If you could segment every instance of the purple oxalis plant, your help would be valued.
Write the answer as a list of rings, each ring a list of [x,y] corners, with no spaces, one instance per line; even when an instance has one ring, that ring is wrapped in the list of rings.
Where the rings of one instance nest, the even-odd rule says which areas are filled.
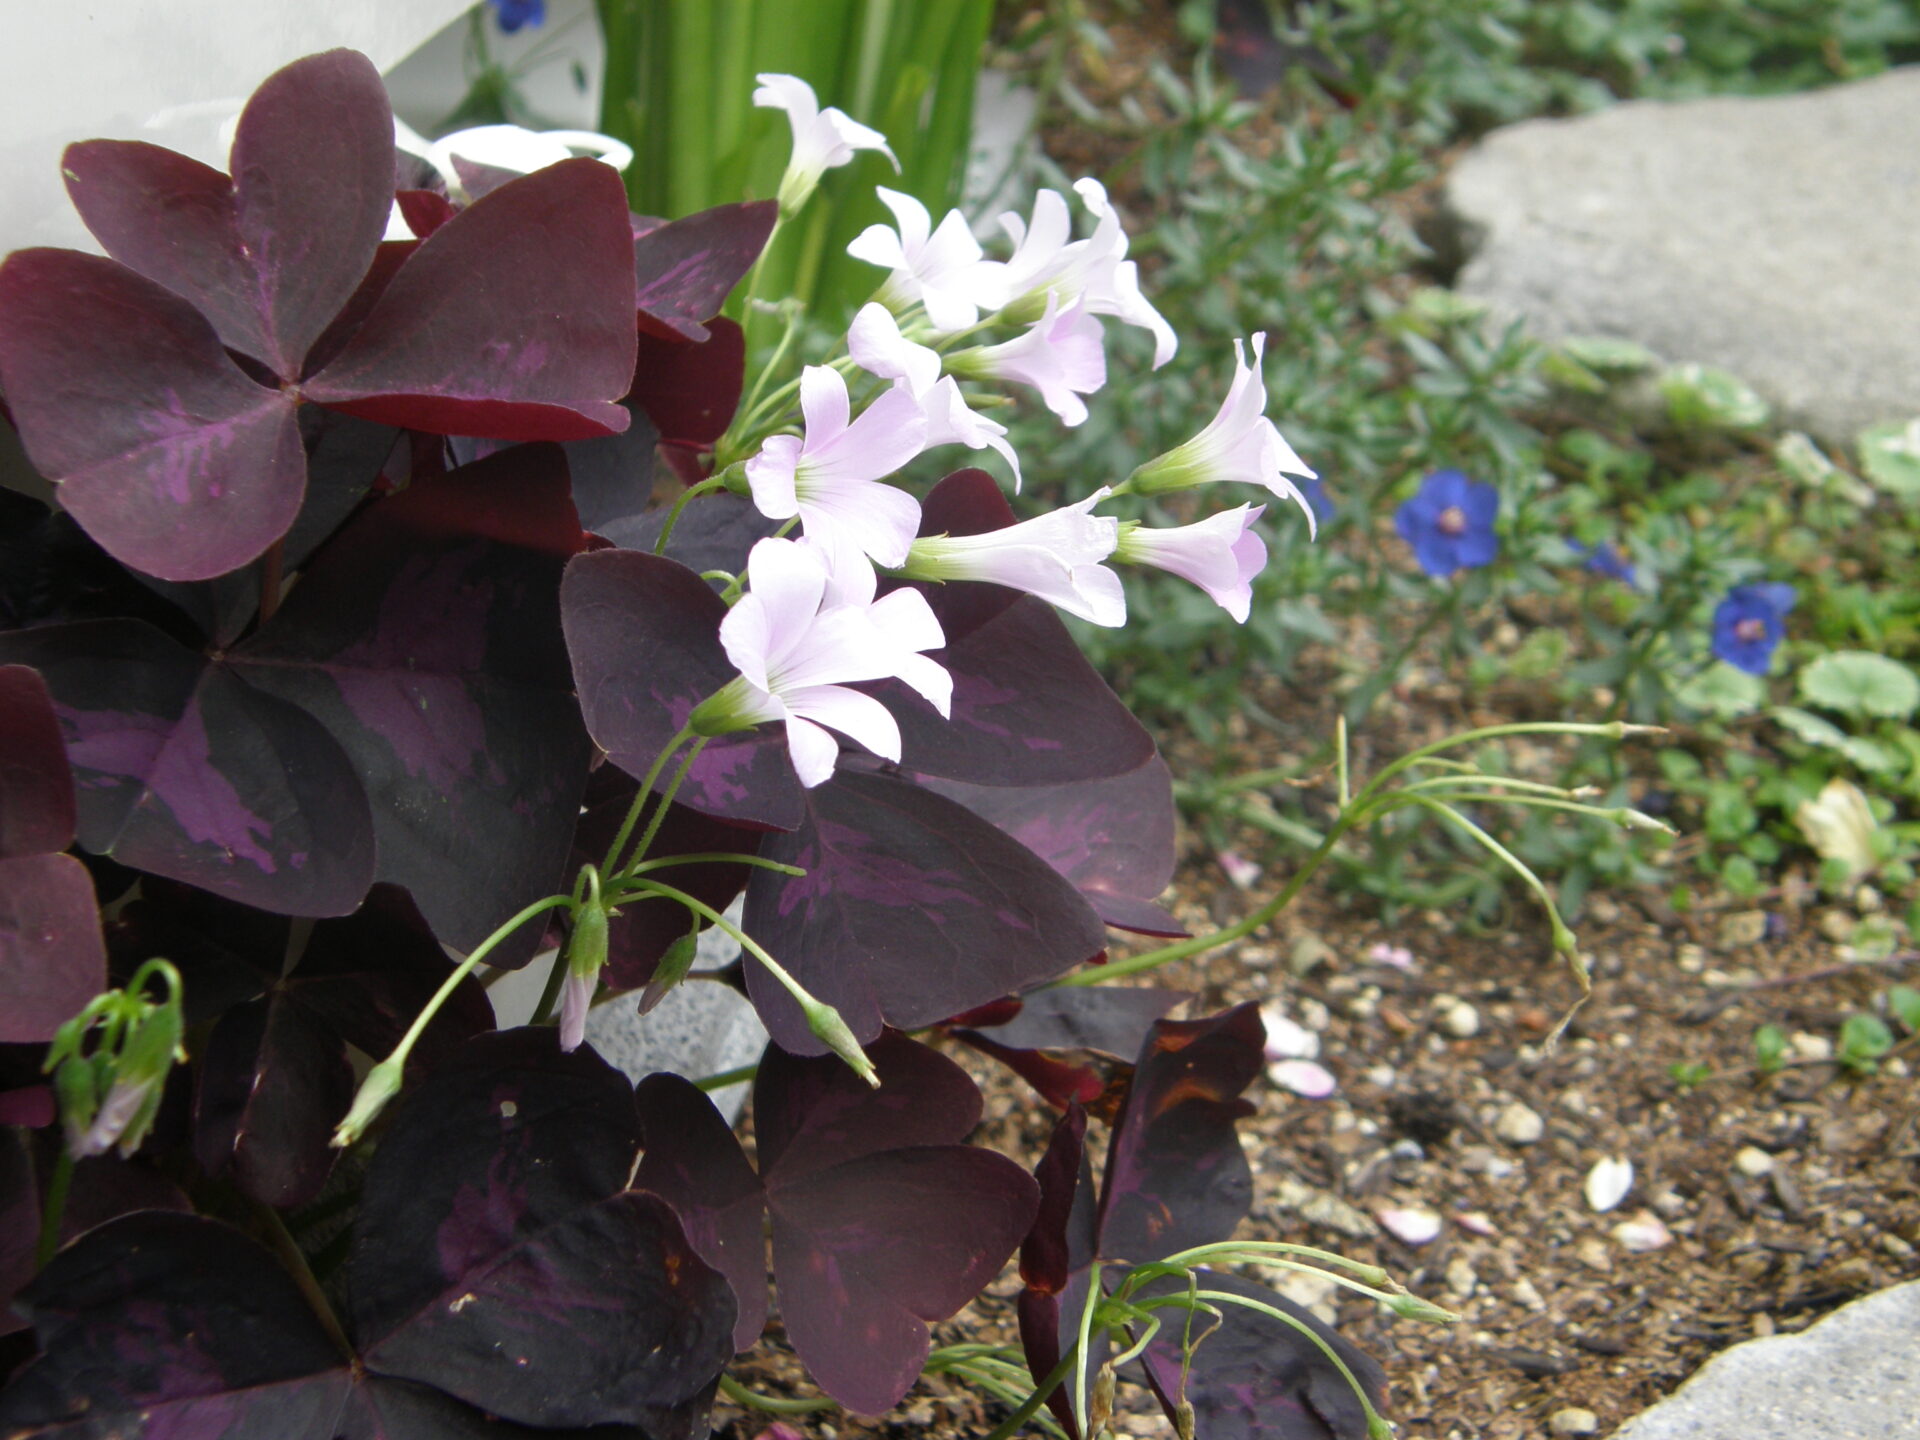
[[[959,224],[865,247],[895,266],[881,368],[811,366],[783,390],[747,385],[748,332],[718,311],[820,174],[885,140],[774,76],[756,100],[790,110],[797,154],[779,195],[668,221],[630,215],[616,170],[584,156],[522,174],[460,159],[444,185],[397,158],[388,98],[365,57],[335,50],[270,76],[241,114],[227,174],[147,143],[88,140],[61,161],[72,199],[108,256],[28,249],[0,264],[0,401],[56,506],[0,489],[0,1292],[0,1430],[11,1436],[699,1436],[732,1355],[758,1343],[772,1304],[818,1385],[865,1413],[898,1403],[929,1361],[930,1336],[1021,1253],[1023,1339],[1036,1382],[1074,1355],[1096,1265],[1142,1265],[1228,1236],[1247,1206],[1236,1125],[1263,1043],[1254,1011],[1169,1022],[1179,992],[1047,987],[1106,953],[1109,930],[1181,935],[1157,900],[1173,874],[1173,793],[1152,739],[1084,659],[1053,607],[1111,620],[1125,523],[1093,513],[1111,492],[1021,523],[988,472],[962,468],[918,495],[869,471],[945,443],[1013,453],[956,382],[998,373],[986,351],[942,375],[928,327],[955,285],[1023,336],[995,351],[1069,410],[1094,380],[1102,314],[1173,338],[1144,299],[1105,191],[1082,187],[1096,233],[1073,242],[1064,199],[1046,191],[1010,262],[987,262]],[[1371,1411],[1340,1388],[1335,1352],[1377,1401],[1378,1373],[1319,1333],[1232,1310],[1215,1342],[1136,1345],[1140,1378],[1204,1434],[1295,1438],[1363,1434]],[[579,1041],[587,1004],[638,992],[643,1013],[685,975],[694,934],[716,923],[747,948],[733,973],[774,1039],[753,1080],[754,1161],[690,1076],[623,1077]],[[1287,496],[1291,464],[1243,358],[1227,408],[1234,443],[1185,450],[1114,488],[1247,480]],[[983,1098],[964,1070],[910,1030],[1000,1059],[1064,1116],[1037,1173],[972,1141]],[[500,1031],[475,968],[525,965],[547,937],[560,946],[536,1025]],[[1183,572],[1241,614],[1252,543],[1217,553],[1174,541]],[[1083,1151],[1088,1108],[1118,1117],[1098,1197]],[[160,956],[175,979],[166,997],[141,988]],[[1039,1389],[1072,1434],[1087,1416]]]

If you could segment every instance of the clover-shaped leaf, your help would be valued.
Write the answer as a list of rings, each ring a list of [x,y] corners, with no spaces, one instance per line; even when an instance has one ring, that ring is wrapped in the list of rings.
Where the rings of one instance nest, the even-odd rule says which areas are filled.
[[[1858,446],[1862,469],[1867,479],[1883,491],[1906,500],[1920,499],[1920,417],[1903,422],[1892,422],[1869,427],[1859,435]]]

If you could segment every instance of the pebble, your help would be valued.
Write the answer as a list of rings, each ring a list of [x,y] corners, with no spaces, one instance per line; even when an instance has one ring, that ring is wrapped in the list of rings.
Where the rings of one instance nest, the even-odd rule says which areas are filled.
[[[1643,1211],[1615,1226],[1610,1233],[1623,1248],[1633,1253],[1647,1253],[1664,1247],[1672,1242],[1672,1234],[1666,1225],[1650,1211]]]
[[[1609,1273],[1613,1264],[1611,1255],[1604,1243],[1595,1237],[1585,1237],[1575,1246],[1575,1257],[1584,1266],[1599,1273]]]
[[[1378,1211],[1376,1217],[1383,1228],[1407,1245],[1416,1246],[1427,1244],[1439,1235],[1442,1227],[1442,1217],[1436,1212],[1422,1208],[1387,1208]]]
[[[1510,1294],[1515,1301],[1535,1313],[1545,1312],[1546,1302],[1530,1279],[1523,1276],[1515,1280],[1510,1287]]]
[[[1634,1182],[1634,1168],[1630,1160],[1617,1157],[1607,1157],[1597,1161],[1587,1175],[1584,1188],[1588,1206],[1596,1212],[1603,1213],[1616,1207],[1630,1191]]]
[[[1555,1436],[1582,1436],[1596,1434],[1599,1428],[1599,1420],[1595,1412],[1579,1407],[1566,1407],[1554,1412],[1549,1421],[1549,1430]]]
[[[1337,957],[1333,949],[1319,935],[1308,932],[1300,936],[1292,945],[1289,957],[1289,967],[1295,976],[1304,976],[1320,966],[1333,963]]]
[[[1789,1045],[1796,1058],[1817,1063],[1831,1060],[1833,1052],[1833,1042],[1829,1037],[1802,1031],[1794,1033],[1790,1038]]]
[[[1542,1138],[1545,1127],[1543,1117],[1522,1102],[1514,1101],[1501,1110],[1494,1124],[1494,1132],[1497,1138],[1510,1145],[1525,1146],[1534,1144]]]
[[[1478,1010],[1467,1002],[1458,1000],[1440,1012],[1440,1026],[1447,1034],[1459,1039],[1471,1038],[1479,1033],[1481,1024]]]
[[[1857,917],[1837,909],[1829,909],[1821,914],[1817,926],[1819,933],[1825,938],[1836,943],[1843,943],[1851,939],[1859,923]]]
[[[1756,909],[1731,913],[1721,920],[1717,933],[1718,946],[1723,949],[1743,948],[1757,944],[1765,938],[1767,922],[1766,911]]]
[[[1755,1146],[1748,1145],[1741,1148],[1734,1157],[1734,1165],[1743,1174],[1753,1178],[1759,1178],[1767,1175],[1773,1170],[1775,1162],[1771,1155]]]
[[[1477,1272],[1465,1256],[1457,1255],[1447,1263],[1445,1271],[1445,1284],[1448,1292],[1458,1300],[1465,1301],[1471,1298],[1480,1281]]]
[[[1376,1235],[1378,1231],[1371,1217],[1331,1193],[1295,1180],[1283,1180],[1273,1203],[1277,1209],[1293,1211],[1310,1224],[1327,1228],[1356,1239],[1365,1239]]]

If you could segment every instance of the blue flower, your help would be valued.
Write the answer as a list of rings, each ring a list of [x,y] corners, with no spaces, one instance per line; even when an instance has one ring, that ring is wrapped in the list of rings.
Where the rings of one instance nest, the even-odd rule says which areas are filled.
[[[1498,554],[1499,542],[1493,527],[1500,500],[1494,486],[1473,481],[1457,470],[1443,470],[1426,475],[1417,494],[1399,507],[1394,518],[1397,530],[1413,549],[1418,563],[1427,574],[1444,578],[1462,569],[1489,565]]]
[[[1634,583],[1635,569],[1622,550],[1611,541],[1603,541],[1591,547],[1569,541],[1569,547],[1576,557],[1584,557],[1586,569],[1629,585]]]
[[[1718,658],[1750,674],[1766,675],[1774,652],[1785,634],[1785,615],[1792,609],[1797,597],[1793,587],[1783,583],[1766,583],[1737,586],[1717,606],[1713,619],[1712,652]]]
[[[1329,523],[1338,515],[1338,507],[1326,490],[1324,482],[1316,477],[1298,478],[1295,483],[1297,489],[1306,499],[1320,523]]]
[[[503,33],[514,33],[524,26],[538,27],[544,24],[546,17],[546,0],[489,0],[495,11],[498,25]]]

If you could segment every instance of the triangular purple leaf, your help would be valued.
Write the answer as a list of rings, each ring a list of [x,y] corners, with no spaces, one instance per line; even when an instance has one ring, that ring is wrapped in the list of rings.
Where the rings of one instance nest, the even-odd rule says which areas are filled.
[[[992,1278],[1032,1223],[1039,1197],[1032,1178],[1003,1156],[957,1143],[979,1114],[979,1093],[953,1063],[899,1035],[890,1035],[870,1048],[882,1085],[872,1092],[836,1057],[805,1060],[770,1051],[755,1081],[755,1116],[771,1215],[776,1289],[789,1338],[818,1383],[843,1404],[860,1413],[879,1413],[894,1405],[916,1380],[931,1345],[926,1323],[951,1316]]]
[[[253,382],[231,361],[209,323],[186,301],[113,261],[62,249],[16,251],[0,268],[0,379],[23,441],[40,472],[60,483],[60,502],[104,548],[132,567],[169,580],[207,579],[245,565],[287,531],[300,507],[306,469],[292,397]]]
[[[726,1276],[738,1306],[733,1337],[735,1351],[748,1350],[759,1338],[766,1321],[767,1278],[764,1227],[766,1200],[761,1182],[725,1120],[704,1093],[679,1075],[659,1072],[644,1079],[635,1090],[644,1150],[633,1184],[658,1195],[674,1208],[689,1242],[704,1261]]]
[[[950,720],[942,717],[896,679],[867,687],[893,712],[902,732],[902,766],[909,771],[982,785],[1037,786],[1106,778],[1137,770],[1154,757],[1153,740],[1088,663],[1050,604],[1024,595],[990,619],[930,655],[951,673],[954,685]],[[946,626],[946,603],[936,593],[932,606]]]
[[[718,206],[654,228],[633,240],[637,306],[643,325],[658,334],[696,342],[707,341],[710,332],[701,322],[717,314],[731,291],[760,255],[777,219],[778,206],[770,200]]]
[[[583,528],[621,545],[626,531],[651,505],[658,433],[645,415],[636,415],[621,434],[568,443],[564,448],[571,481],[573,500]],[[623,407],[632,412],[631,402],[623,402]]]
[[[320,721],[346,751],[372,804],[380,879],[406,886],[442,940],[469,950],[512,914],[551,889],[565,862],[591,749],[579,723],[561,640],[555,591],[567,556],[581,541],[558,448],[526,445],[428,481],[368,509],[315,558],[274,619],[233,654],[233,665],[252,683],[299,706]],[[524,960],[534,937],[530,931],[517,953]]]
[[[734,1304],[728,1283],[693,1252],[668,1204],[654,1195],[623,1190],[638,1144],[637,1119],[626,1082],[587,1049],[561,1056],[551,1030],[487,1036],[405,1096],[369,1171],[352,1264],[355,1327],[371,1369],[435,1386],[496,1414],[534,1425],[643,1424],[649,1410],[683,1404],[701,1395],[731,1354]]]
[[[1102,1257],[1144,1263],[1196,1246],[1226,1240],[1249,1209],[1253,1180],[1234,1125],[1254,1108],[1239,1096],[1263,1069],[1265,1033],[1257,1004],[1249,1002],[1203,1020],[1157,1022],[1141,1051],[1131,1087],[1110,1148],[1100,1206],[1099,1252]]]
[[[707,321],[708,338],[698,343],[663,340],[644,332],[640,336],[631,401],[645,411],[653,422],[663,443],[696,449],[710,448],[730,426],[741,398],[745,363],[744,333],[737,322],[716,315]]]
[[[691,499],[679,516],[663,554],[698,573],[721,571],[737,576],[743,570],[752,545],[777,533],[781,523],[762,514],[747,498],[720,492]],[[628,529],[620,543],[634,549],[653,551],[664,526],[666,506],[651,510]]]
[[[345,914],[356,907],[373,877],[373,831],[364,793],[344,752],[307,713],[253,687],[138,621],[94,621],[0,634],[0,660],[31,664],[41,671],[53,694],[78,787],[79,841],[89,851],[284,914]]]
[[[184,157],[139,143],[96,141],[70,147],[62,163],[74,205],[111,256],[184,297],[213,322],[225,343],[259,360],[284,380],[298,379],[306,352],[361,282],[384,230],[393,190],[394,150],[391,109],[379,73],[363,54],[336,50],[295,61],[264,81],[241,115],[231,154],[232,180]]]
[[[911,1030],[1049,979],[1102,953],[1105,927],[1075,889],[1035,855],[956,803],[899,779],[845,771],[806,794],[806,820],[794,834],[769,836],[761,854],[807,871],[798,878],[757,869],[748,885],[744,928],[819,999],[836,1007],[862,1042],[878,1034],[883,1023]],[[750,996],[776,1042],[797,1054],[824,1052],[789,993],[749,956],[746,963]]]
[[[444,434],[483,435],[502,440],[573,440],[619,432],[628,416],[615,402],[630,388],[635,353],[629,230],[620,175],[597,160],[584,157],[559,163],[501,186],[434,232],[399,270],[340,353],[301,387],[309,398],[370,420]]]
[[[981,1034],[1006,1046],[1041,1050],[1064,1049],[1086,1050],[1129,1062],[1137,1057],[1153,1025],[1179,1005],[1193,998],[1192,992],[1107,985],[1040,989],[1020,997],[1018,1012],[999,1024],[974,1025]]]
[[[95,889],[85,866],[68,854],[46,854],[0,859],[0,1043],[39,1043],[51,1039],[55,1031],[106,987],[106,957]]]
[[[576,557],[568,566],[561,588],[563,621],[581,708],[590,734],[615,764],[637,779],[643,776],[695,707],[736,675],[717,637],[727,607],[696,573],[674,560],[630,550],[605,550]],[[754,825],[792,830],[805,810],[801,786],[788,758],[784,733],[764,728],[709,742],[678,794],[679,802],[708,815]]]
[[[1186,930],[1154,902],[1171,881],[1175,865],[1175,816],[1170,774],[1157,755],[1138,769],[1108,778],[1029,787],[972,784],[929,777],[921,783],[961,803],[1039,855],[1075,885],[1110,926],[1159,936],[1183,936]]]
[[[51,695],[40,673],[24,665],[0,665],[0,860],[62,851],[73,842],[76,822],[73,781]]]

